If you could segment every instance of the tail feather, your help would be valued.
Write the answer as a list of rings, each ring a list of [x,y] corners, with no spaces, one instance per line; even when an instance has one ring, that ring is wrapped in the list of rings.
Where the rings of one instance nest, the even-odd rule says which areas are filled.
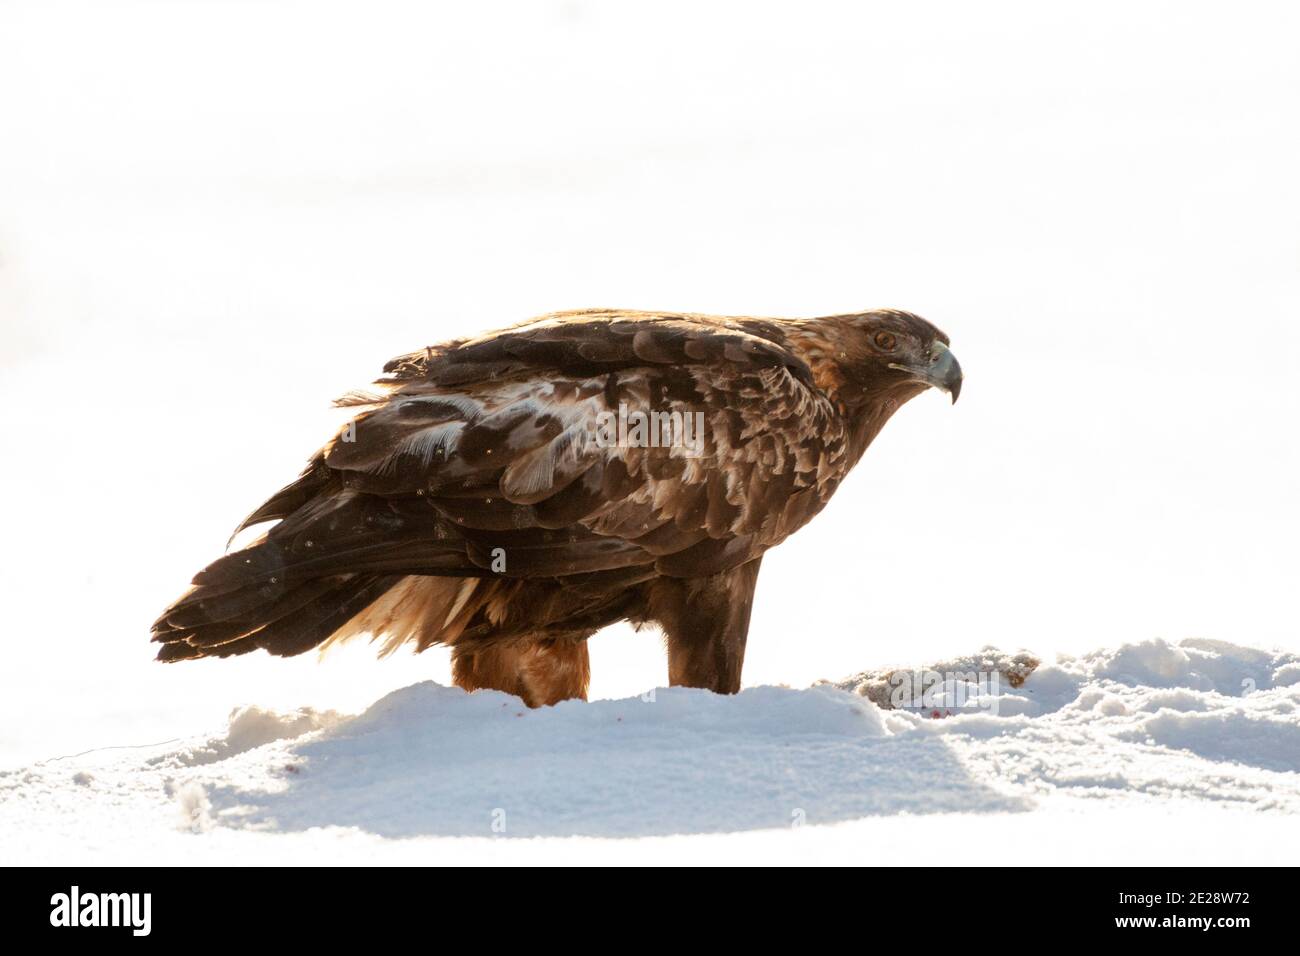
[[[204,617],[205,601],[186,606],[184,615],[165,615],[162,626],[167,628],[156,633],[153,640],[162,644],[157,660],[174,661],[206,656],[228,656],[262,648],[277,656],[291,656],[305,652],[321,643],[380,597],[399,579],[401,575],[345,575],[311,581],[232,618]],[[219,607],[227,609],[233,602],[218,600]],[[260,587],[245,589],[255,595],[260,594]]]
[[[239,621],[251,624],[268,623],[296,610],[338,584],[337,578],[327,577],[307,581],[295,586],[262,582],[237,590],[214,595],[206,594],[204,587],[197,588],[170,609],[162,620],[167,630],[185,630],[223,622]]]
[[[322,643],[373,603],[406,573],[455,576],[487,573],[471,563],[460,534],[436,511],[421,501],[415,504],[359,496],[342,488],[310,467],[297,482],[285,488],[245,520],[245,525],[277,517],[283,519],[258,541],[214,561],[194,576],[192,589],[172,605],[153,625],[153,640],[161,645],[157,659],[167,661],[240,654],[261,648],[281,657],[299,654]]]
[[[294,656],[316,647],[380,597],[403,576],[387,575],[375,577],[360,577],[328,592],[295,613],[270,624],[254,635],[258,646],[277,656]]]

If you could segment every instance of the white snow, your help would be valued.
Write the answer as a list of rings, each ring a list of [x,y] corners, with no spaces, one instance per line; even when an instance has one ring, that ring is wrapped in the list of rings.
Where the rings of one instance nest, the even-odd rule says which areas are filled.
[[[348,0],[13,0],[0,4],[0,498],[5,504],[0,560],[0,856],[7,860],[311,861],[792,859],[910,864],[1028,860],[1171,862],[1294,860],[1298,661],[1300,635],[1296,620],[1300,392],[1290,369],[1300,349],[1300,129],[1294,121],[1300,6],[1274,2],[1224,7],[1175,1],[807,4],[508,0],[488,5]],[[293,475],[336,424],[329,400],[371,380],[390,356],[555,309],[606,306],[805,316],[887,304],[916,310],[947,330],[968,377],[958,406],[924,395],[898,414],[821,517],[764,559],[739,698],[640,692],[666,679],[660,642],[618,626],[592,640],[594,702],[515,716],[511,702],[449,690],[446,649],[380,661],[362,644],[328,656],[154,665],[147,625],[220,550],[235,522]],[[944,677],[932,705],[888,710],[889,666],[927,665]],[[1044,662],[1022,686],[980,687],[954,675],[1015,665],[983,646],[1029,649]],[[847,688],[775,689],[864,670]],[[490,831],[490,810],[505,810],[505,835]]]
[[[1106,830],[1104,860],[1142,862],[1150,852],[1175,861],[1194,843],[1197,862],[1282,860],[1300,845],[1300,683],[1294,682],[1296,656],[1216,642],[1156,640],[1040,665],[1017,688],[1004,681],[967,709],[877,707],[864,678],[800,689],[762,685],[730,698],[692,689],[662,688],[638,697],[528,710],[513,696],[420,683],[389,694],[356,716],[239,709],[222,735],[139,749],[110,749],[0,773],[0,856],[9,861],[130,862],[306,859],[325,861],[491,860],[707,859],[720,845],[683,835],[732,834],[723,847],[743,859],[816,859],[860,862],[885,848],[965,832],[962,843],[929,849],[981,862],[1055,862],[1060,852],[1089,856],[1076,832]],[[926,666],[925,671],[951,674],[983,668],[1017,669],[1013,657],[988,649],[968,657]],[[953,695],[958,678],[941,684],[941,695]],[[822,832],[791,839],[786,830]]]

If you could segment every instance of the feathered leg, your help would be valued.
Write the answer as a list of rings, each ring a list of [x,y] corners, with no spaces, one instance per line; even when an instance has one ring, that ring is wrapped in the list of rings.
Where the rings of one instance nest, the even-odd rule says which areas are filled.
[[[586,639],[544,639],[535,641],[476,650],[453,650],[453,678],[456,685],[466,690],[495,689],[519,696],[528,707],[548,706],[570,698],[585,699],[591,674]]]
[[[722,694],[739,692],[749,622],[761,557],[732,570],[701,579],[658,579],[651,588],[650,617],[662,625],[667,641],[670,685],[706,688]]]

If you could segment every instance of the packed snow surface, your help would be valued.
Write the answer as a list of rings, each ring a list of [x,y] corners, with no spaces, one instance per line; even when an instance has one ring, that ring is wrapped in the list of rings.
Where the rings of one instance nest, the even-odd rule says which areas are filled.
[[[247,706],[234,712],[223,734],[143,748],[115,748],[55,759],[0,773],[0,850],[6,860],[236,862],[375,860],[520,861],[706,859],[723,848],[736,859],[809,858],[850,862],[926,840],[956,840],[947,850],[970,861],[1052,860],[1057,851],[1135,863],[1157,852],[1162,861],[1283,859],[1300,847],[1295,816],[1300,804],[1300,662],[1292,655],[1204,640],[1152,641],[1042,664],[993,650],[916,669],[864,674],[803,689],[760,685],[731,698],[684,688],[661,688],[641,696],[528,710],[513,696],[421,683],[393,692],[355,716],[307,710],[284,714]],[[686,834],[730,834],[726,839],[680,840]]]

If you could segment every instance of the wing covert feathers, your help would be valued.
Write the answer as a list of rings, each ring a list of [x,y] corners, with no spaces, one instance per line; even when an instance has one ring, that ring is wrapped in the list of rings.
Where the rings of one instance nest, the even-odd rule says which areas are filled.
[[[357,416],[311,459],[303,473],[247,517],[237,530],[275,521],[261,539],[210,564],[153,627],[162,660],[237,654],[260,648],[287,656],[364,631],[383,636],[385,654],[407,641],[418,648],[499,632],[517,608],[541,620],[587,626],[617,612],[623,596],[594,586],[613,582],[623,589],[655,576],[704,577],[748,562],[807,522],[822,506],[851,464],[844,422],[777,321],[597,310],[548,316],[498,333],[412,352],[388,362],[375,394],[354,393],[339,401]],[[652,447],[609,439],[608,423],[637,412],[700,425],[691,440]]]

